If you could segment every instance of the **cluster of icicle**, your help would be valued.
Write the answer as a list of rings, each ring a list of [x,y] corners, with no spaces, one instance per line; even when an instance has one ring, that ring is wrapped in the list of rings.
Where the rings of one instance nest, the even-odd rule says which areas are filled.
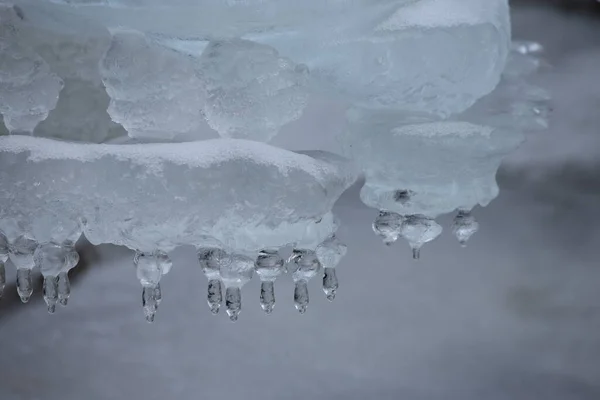
[[[227,314],[231,321],[236,321],[242,308],[242,286],[252,279],[255,273],[261,281],[260,304],[265,313],[271,314],[275,306],[274,282],[281,274],[290,273],[295,283],[294,296],[295,307],[302,314],[306,312],[309,303],[308,282],[322,273],[322,287],[328,300],[333,301],[336,295],[338,284],[335,268],[348,249],[333,234],[314,249],[294,249],[291,256],[285,261],[277,249],[266,249],[259,252],[257,257],[227,252],[220,247],[200,247],[197,252],[201,269],[208,280],[207,301],[212,313],[217,315],[224,301]],[[55,313],[57,303],[66,307],[70,294],[69,271],[77,265],[80,259],[73,242],[69,241],[59,245],[54,243],[40,244],[24,235],[10,241],[0,231],[0,299],[4,291],[6,282],[5,264],[9,259],[17,269],[16,286],[21,301],[26,304],[31,298],[33,291],[32,273],[35,268],[39,268],[44,278],[43,287],[43,296],[48,308],[48,313]],[[136,252],[134,258],[134,264],[138,278],[142,286],[142,301],[145,318],[149,322],[153,322],[162,298],[160,283],[161,277],[171,269],[172,263],[167,253],[158,250],[150,253]]]

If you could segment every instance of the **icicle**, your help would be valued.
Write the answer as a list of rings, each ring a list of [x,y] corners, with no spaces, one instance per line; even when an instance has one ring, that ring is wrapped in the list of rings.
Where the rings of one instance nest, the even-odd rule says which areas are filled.
[[[45,244],[37,247],[35,254],[36,263],[39,267],[44,278],[43,285],[43,297],[47,305],[49,314],[54,314],[58,300],[58,282],[57,275],[64,266],[66,262],[66,255],[63,250],[59,245],[51,244]]]
[[[272,314],[275,304],[274,281],[262,281],[261,284],[260,301],[261,307],[266,314]]]
[[[160,300],[159,298],[160,292],[160,284],[155,285],[143,286],[142,293],[142,301],[143,309],[146,320],[150,323],[154,322],[156,312],[158,308]]]
[[[67,306],[70,295],[70,283],[68,273],[63,271],[59,274],[58,279],[58,295],[59,303],[62,307]]]
[[[226,290],[226,311],[229,317],[232,322],[236,322],[238,320],[239,314],[241,311],[242,306],[241,289],[238,287],[228,287]]]
[[[410,215],[405,217],[402,226],[402,235],[408,242],[412,250],[412,255],[415,260],[420,259],[420,251],[422,246],[438,237],[442,231],[442,227],[432,219],[422,215]]]
[[[218,314],[222,301],[222,286],[220,280],[213,279],[208,282],[208,291],[207,300],[211,313],[214,315]]]
[[[327,300],[332,301],[334,300],[339,286],[335,268],[324,268],[323,285],[323,289],[326,295]]]
[[[422,246],[412,245],[411,246],[413,259],[417,260],[420,259],[420,251]]]
[[[30,268],[18,268],[16,281],[17,287],[17,291],[20,298],[23,303],[27,303],[29,300],[33,292],[32,277],[31,278],[32,273]]]
[[[9,257],[10,259],[17,269],[17,291],[22,302],[27,304],[33,292],[32,277],[32,269],[34,268],[35,264],[34,254],[37,247],[37,242],[34,240],[24,235],[17,238],[14,242],[9,245]]]
[[[308,304],[309,304],[308,281],[305,279],[298,279],[295,284],[294,295],[294,301],[296,309],[298,310],[300,314],[304,314],[307,310]]]
[[[461,246],[466,247],[467,242],[479,229],[479,224],[476,220],[471,214],[469,210],[459,210],[453,222],[452,230],[454,235],[458,239]]]
[[[66,305],[70,294],[70,286],[67,273],[72,268],[78,263],[79,257],[72,242],[66,242],[62,244],[48,243],[38,246],[34,254],[35,262],[40,268],[41,272],[44,277],[44,298],[48,306],[48,310],[51,314],[55,312],[56,304]]]
[[[198,250],[198,257],[200,265],[204,274],[208,280],[207,300],[211,313],[214,315],[218,314],[222,301],[222,288],[219,267],[219,258],[224,256],[224,251],[217,248],[202,248]]]
[[[142,286],[142,304],[144,313],[146,320],[150,323],[154,321],[156,312],[162,299],[162,293],[160,287],[160,280],[163,274],[169,271],[172,265],[171,261],[166,253],[157,250],[152,253],[145,253],[137,251],[134,258],[134,264],[136,267],[137,276]]]
[[[372,226],[373,231],[382,238],[383,242],[388,246],[394,243],[398,238],[401,232],[401,228],[403,220],[402,216],[394,212],[380,211]]]
[[[55,311],[57,302],[58,302],[58,276],[45,276],[43,284],[43,296],[48,308],[48,312],[52,315]]]
[[[261,288],[260,301],[261,307],[266,314],[271,314],[275,306],[275,302],[274,283],[278,276],[284,272],[284,261],[276,250],[262,250],[257,258],[255,267],[257,274],[261,280]]]
[[[291,259],[295,262],[296,268],[292,275],[295,283],[294,298],[295,308],[302,314],[306,312],[309,302],[309,297],[307,284],[310,279],[317,275],[321,268],[321,265],[315,252],[311,250],[298,250],[294,249]]]
[[[335,298],[337,290],[339,286],[335,269],[336,267],[347,252],[347,246],[340,242],[335,235],[332,235],[317,247],[316,252],[319,261],[324,268],[323,285],[323,290],[325,293],[328,300],[332,302]]]
[[[236,322],[242,307],[241,287],[252,278],[255,264],[254,260],[242,255],[235,254],[231,255],[227,254],[223,254],[218,260],[220,274],[226,289],[225,302],[227,313],[231,321]]]

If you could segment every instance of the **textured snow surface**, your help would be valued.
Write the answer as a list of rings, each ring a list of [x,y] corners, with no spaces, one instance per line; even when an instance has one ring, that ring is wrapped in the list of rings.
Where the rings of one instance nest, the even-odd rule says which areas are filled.
[[[41,138],[32,138],[24,136],[8,136],[0,138],[0,148],[3,152],[12,153],[28,152],[28,161],[59,160],[74,160],[84,163],[95,161],[103,157],[109,156],[121,160],[128,160],[136,164],[142,165],[150,171],[160,170],[160,165],[166,162],[181,165],[187,165],[191,167],[208,167],[212,164],[217,165],[222,162],[234,159],[244,159],[261,164],[277,167],[281,173],[286,173],[293,169],[303,169],[317,179],[324,180],[327,172],[334,171],[335,168],[306,156],[252,141],[232,139],[218,139],[187,143],[155,143],[134,145],[86,144],[80,144]],[[322,154],[326,158],[328,154],[316,151],[307,151],[307,153]],[[329,159],[343,160],[340,156],[330,155]],[[347,173],[351,176],[351,168]]]

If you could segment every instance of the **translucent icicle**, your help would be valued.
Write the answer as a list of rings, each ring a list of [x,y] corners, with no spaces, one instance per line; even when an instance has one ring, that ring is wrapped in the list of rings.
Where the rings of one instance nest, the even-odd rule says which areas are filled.
[[[20,298],[23,303],[27,303],[29,300],[33,292],[32,277],[32,272],[30,268],[17,268],[17,278],[16,282],[17,286],[17,291]]]
[[[216,279],[211,279],[213,280],[209,280],[208,287],[208,291],[207,300],[211,313],[214,315],[218,314],[222,301],[222,286],[221,281]]]
[[[340,242],[334,234],[324,241],[317,247],[316,252],[319,261],[324,268],[323,285],[322,286],[328,300],[332,302],[335,298],[339,285],[335,268],[347,252],[347,246]]]
[[[48,313],[53,314],[56,309],[56,305],[58,301],[58,276],[45,276],[43,284],[43,296],[48,308]]]
[[[33,292],[32,277],[31,269],[35,266],[34,254],[37,247],[37,242],[30,238],[24,235],[22,235],[9,245],[9,257],[17,269],[17,291],[23,303],[27,303],[29,300]]]
[[[465,210],[459,210],[459,211],[454,219],[452,229],[453,233],[459,242],[462,247],[466,247],[467,242],[479,229],[479,224],[469,211]]]
[[[275,304],[274,281],[261,281],[261,286],[260,301],[261,307],[266,314],[272,314]]]
[[[59,303],[62,307],[67,306],[70,295],[71,288],[70,286],[70,282],[67,271],[62,271],[58,276],[58,297]]]
[[[401,229],[403,218],[401,215],[393,212],[385,211],[380,211],[379,215],[376,218],[372,226],[373,231],[379,236],[380,236],[385,244],[389,246],[395,242],[396,242],[401,233]]]
[[[274,282],[284,271],[284,261],[276,250],[264,250],[260,252],[256,262],[256,272],[259,276],[261,280],[261,286],[260,301],[261,307],[265,313],[270,314],[272,313],[275,306],[275,301]]]
[[[242,307],[241,289],[244,284],[252,279],[255,267],[255,260],[243,255],[235,254],[226,254],[222,257],[219,257],[218,261],[220,274],[224,285],[226,289],[225,300],[227,313],[231,321],[236,322]]]
[[[324,268],[323,285],[323,289],[326,295],[327,300],[332,301],[335,299],[336,293],[339,286],[335,268]]]
[[[222,287],[219,267],[219,259],[225,255],[224,251],[218,248],[202,248],[198,250],[198,259],[203,272],[208,280],[207,300],[211,313],[214,315],[218,314],[222,303]]]
[[[146,320],[150,323],[154,321],[156,312],[162,299],[162,292],[160,288],[160,280],[164,272],[171,268],[171,262],[167,254],[158,250],[151,253],[145,253],[137,251],[134,258],[134,264],[136,268],[137,277],[142,285],[142,302],[143,310]]]
[[[36,264],[40,267],[41,272],[44,277],[43,288],[43,297],[47,305],[49,313],[54,313],[58,302],[58,274],[66,267],[69,249],[64,246],[53,243],[46,243],[37,247],[34,255]]]
[[[238,319],[242,307],[241,288],[237,287],[228,287],[226,290],[226,294],[225,298],[226,304],[226,311],[229,317],[232,322],[236,322]]]
[[[421,248],[424,244],[432,241],[440,235],[443,228],[432,219],[422,215],[410,215],[405,217],[402,226],[402,235],[408,242],[412,250],[412,255],[415,260],[420,258],[420,252]]]
[[[157,294],[160,293],[160,289],[157,290],[157,286],[144,286],[142,292],[142,302],[144,314],[147,322],[151,323],[154,322],[156,312],[158,308],[158,301]]]
[[[295,285],[294,294],[294,301],[296,309],[298,310],[300,314],[304,314],[307,310],[309,302],[308,283],[305,279],[301,279],[296,281]]]
[[[321,265],[315,252],[311,250],[294,250],[291,259],[295,262],[296,268],[292,275],[295,283],[294,298],[295,308],[302,314],[306,312],[309,302],[308,285],[307,287],[308,281],[318,274],[321,268]]]
[[[411,245],[412,253],[412,255],[413,259],[417,260],[421,258],[420,257],[421,246],[417,246]]]

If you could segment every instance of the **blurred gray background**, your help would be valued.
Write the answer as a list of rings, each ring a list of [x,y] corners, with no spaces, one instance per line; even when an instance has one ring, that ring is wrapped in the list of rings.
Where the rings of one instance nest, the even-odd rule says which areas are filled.
[[[488,208],[474,210],[482,229],[463,250],[447,230],[438,240],[424,247],[421,261],[413,263],[408,246],[403,241],[388,249],[369,229],[376,212],[360,204],[357,185],[342,197],[334,209],[343,222],[339,235],[350,249],[339,268],[340,290],[335,303],[326,302],[317,281],[311,283],[311,307],[302,317],[293,308],[291,280],[286,276],[276,283],[277,306],[272,316],[263,315],[258,303],[259,287],[255,280],[243,288],[244,308],[238,324],[231,324],[223,314],[212,318],[205,301],[206,283],[191,248],[173,253],[174,269],[163,281],[163,301],[154,326],[144,323],[139,287],[132,264],[133,253],[122,248],[81,244],[82,262],[73,275],[73,293],[69,307],[48,316],[39,289],[30,303],[22,306],[11,287],[0,304],[0,400],[206,399],[275,400],[285,399],[340,400],[386,399],[425,400],[600,400],[600,119],[600,7],[596,1],[539,1],[513,1],[514,38],[541,41],[549,65],[535,81],[554,93],[551,129],[529,136],[526,144],[508,159],[498,175],[502,193]],[[451,216],[440,221],[447,229]]]

